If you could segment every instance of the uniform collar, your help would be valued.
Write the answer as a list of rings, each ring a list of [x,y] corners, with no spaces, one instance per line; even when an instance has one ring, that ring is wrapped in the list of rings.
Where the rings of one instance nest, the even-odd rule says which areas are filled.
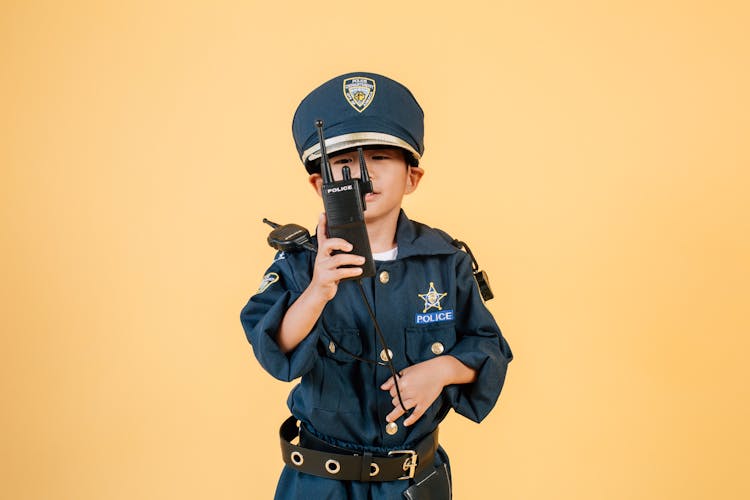
[[[396,237],[398,248],[398,259],[414,256],[425,255],[443,255],[452,254],[458,252],[458,248],[454,246],[450,243],[452,239],[447,234],[423,224],[413,221],[408,218],[403,210],[401,210],[397,224]]]
[[[459,252],[458,248],[451,244],[452,238],[446,233],[440,230],[432,228],[424,224],[410,220],[402,209],[397,222],[396,236],[396,240],[398,248],[397,260],[408,257],[426,255],[447,255]],[[317,233],[310,238],[313,244],[317,249]]]

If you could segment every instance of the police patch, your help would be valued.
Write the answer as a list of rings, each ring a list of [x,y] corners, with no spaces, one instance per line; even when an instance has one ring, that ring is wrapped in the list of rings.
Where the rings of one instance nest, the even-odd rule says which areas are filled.
[[[429,309],[434,308],[442,310],[440,302],[448,293],[441,293],[437,291],[434,285],[434,282],[430,282],[429,290],[424,294],[418,294],[420,298],[424,300],[424,308],[423,313],[426,313]]]
[[[361,112],[371,104],[375,96],[376,86],[375,80],[365,77],[354,77],[343,80],[343,93],[348,102],[356,111]]]
[[[278,281],[280,276],[276,273],[272,272],[265,275],[256,293],[261,293],[270,287],[270,285]]]
[[[415,314],[415,324],[426,324],[447,321],[452,321],[454,318],[454,311],[450,309],[443,310],[441,300],[447,296],[447,293],[438,292],[435,287],[434,282],[430,282],[429,290],[426,293],[417,295],[424,301],[424,307],[422,313]],[[438,311],[429,311],[434,308]]]

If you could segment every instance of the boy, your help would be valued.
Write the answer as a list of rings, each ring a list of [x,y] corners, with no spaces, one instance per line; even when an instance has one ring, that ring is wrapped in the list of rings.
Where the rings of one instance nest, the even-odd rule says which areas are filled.
[[[275,378],[290,381],[301,376],[301,382],[291,392],[287,402],[293,416],[281,426],[282,457],[286,464],[277,487],[276,499],[339,498],[363,499],[412,498],[450,499],[451,492],[448,457],[437,442],[437,426],[451,408],[478,423],[489,413],[499,396],[512,353],[483,302],[472,272],[472,260],[443,232],[409,220],[401,208],[402,197],[415,191],[425,171],[418,164],[423,151],[423,112],[409,90],[391,79],[371,73],[351,73],[332,79],[311,92],[298,107],[293,120],[294,140],[312,186],[321,195],[320,152],[314,121],[323,119],[326,146],[335,180],[341,180],[343,167],[348,166],[354,179],[360,175],[359,148],[363,148],[374,191],[366,196],[365,222],[376,267],[375,277],[361,279],[361,289],[357,281],[365,258],[350,254],[350,242],[326,236],[326,216],[322,213],[317,224],[317,252],[305,251],[277,254],[260,287],[242,311],[241,321],[258,361]],[[381,330],[376,333],[372,313]],[[299,434],[299,444],[289,442]]]

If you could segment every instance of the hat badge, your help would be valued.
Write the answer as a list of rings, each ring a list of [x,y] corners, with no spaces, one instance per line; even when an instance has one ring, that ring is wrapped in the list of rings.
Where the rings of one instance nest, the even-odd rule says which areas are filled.
[[[365,77],[354,77],[343,80],[343,92],[347,101],[356,111],[361,112],[365,110],[372,102],[374,98],[376,89],[376,84],[373,79]]]

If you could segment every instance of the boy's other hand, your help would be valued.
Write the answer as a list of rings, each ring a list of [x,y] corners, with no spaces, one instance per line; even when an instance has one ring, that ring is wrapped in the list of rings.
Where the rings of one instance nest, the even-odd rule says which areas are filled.
[[[412,425],[420,418],[440,394],[445,384],[447,374],[443,365],[445,358],[434,358],[408,367],[401,371],[401,376],[398,380],[401,397],[407,410],[413,409],[411,415],[404,420],[404,426]],[[393,422],[402,416],[405,412],[399,401],[394,382],[391,376],[380,388],[389,392],[393,399],[394,410],[386,416],[386,421]]]
[[[337,250],[345,252],[351,251],[354,247],[348,242],[339,238],[327,238],[326,233],[326,216],[323,212],[319,219],[317,230],[318,251],[316,256],[312,280],[309,286],[310,290],[320,294],[327,301],[331,300],[336,294],[339,281],[346,278],[355,277],[362,273],[362,267],[340,267],[346,265],[362,266],[365,261],[365,257],[346,253],[332,254]]]
[[[401,371],[401,376],[398,380],[401,397],[407,410],[414,409],[411,415],[404,420],[404,426],[412,425],[420,418],[441,393],[445,386],[455,384],[466,384],[476,381],[476,370],[469,368],[452,355],[444,355],[415,364],[406,368]],[[382,390],[389,391],[394,409],[386,417],[386,421],[393,422],[402,416],[405,412],[399,401],[393,377],[391,377],[381,386]]]

